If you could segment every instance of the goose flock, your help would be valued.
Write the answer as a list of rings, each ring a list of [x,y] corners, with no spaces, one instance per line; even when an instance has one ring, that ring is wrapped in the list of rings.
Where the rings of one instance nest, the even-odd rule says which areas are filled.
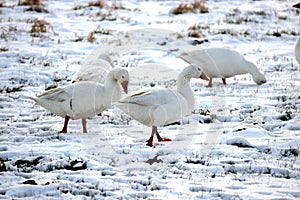
[[[67,127],[70,119],[82,119],[82,123],[83,133],[87,133],[86,123],[86,119],[98,115],[105,110],[113,105],[117,107],[134,119],[147,126],[152,126],[152,130],[150,138],[146,142],[146,146],[153,146],[154,135],[157,137],[158,142],[167,142],[172,140],[168,138],[162,138],[158,132],[157,127],[175,122],[175,121],[191,114],[194,107],[195,101],[194,94],[191,88],[190,83],[191,78],[200,78],[205,80],[209,80],[209,88],[213,77],[225,78],[240,74],[251,73],[256,84],[261,84],[266,82],[265,77],[260,73],[255,65],[247,60],[239,53],[229,49],[223,48],[212,48],[208,49],[188,52],[179,56],[190,64],[179,73],[177,79],[177,86],[176,90],[165,88],[153,87],[140,89],[121,99],[122,88],[125,93],[128,93],[129,73],[126,69],[120,68],[113,68],[111,60],[109,56],[105,54],[98,57],[97,65],[92,65],[82,66],[79,71],[75,74],[70,85],[55,88],[44,92],[36,96],[30,98],[39,105],[47,109],[53,113],[64,118],[64,125],[60,133],[67,133]]]
[[[178,56],[191,65],[183,69],[177,78],[177,89],[173,89],[156,87],[144,88],[133,92],[127,96],[121,98],[122,94],[122,89],[127,95],[129,80],[129,73],[126,69],[120,68],[114,68],[109,56],[105,54],[99,56],[97,64],[82,66],[80,70],[75,74],[70,85],[55,88],[44,92],[36,96],[30,97],[39,105],[47,109],[53,113],[64,118],[65,120],[61,133],[67,133],[67,127],[70,119],[82,119],[82,123],[83,133],[87,133],[86,123],[86,119],[92,117],[96,116],[108,108],[114,105],[120,109],[125,113],[137,121],[147,126],[152,126],[152,131],[150,137],[146,142],[146,146],[154,146],[153,141],[156,135],[158,142],[168,142],[172,140],[168,138],[162,138],[158,132],[158,127],[171,123],[191,114],[195,103],[195,97],[190,85],[191,78],[200,78],[209,81],[207,87],[212,87],[212,82],[213,78],[222,78],[224,84],[226,84],[226,78],[242,74],[250,73],[254,81],[258,86],[267,82],[265,76],[260,72],[255,64],[247,60],[243,55],[236,51],[227,48],[213,47],[211,48],[201,49],[183,53]],[[296,59],[300,64],[300,37],[295,46],[294,54]],[[300,9],[300,3],[293,5],[293,7]]]

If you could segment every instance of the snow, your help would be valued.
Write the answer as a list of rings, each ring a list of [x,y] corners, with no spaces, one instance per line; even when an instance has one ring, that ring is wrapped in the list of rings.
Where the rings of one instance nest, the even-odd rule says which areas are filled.
[[[299,36],[299,12],[291,6],[297,1],[213,1],[207,0],[208,13],[191,13],[172,15],[169,11],[183,1],[106,1],[108,6],[104,8],[86,7],[90,1],[42,1],[47,12],[24,11],[30,6],[17,6],[18,0],[4,1],[0,11],[0,144],[0,198],[7,199],[209,199],[299,199],[300,171],[300,111],[300,67],[294,57],[294,46]],[[267,84],[256,86],[249,74],[229,78],[225,87],[220,80],[214,80],[214,88],[205,88],[206,82],[199,79],[191,80],[197,103],[192,115],[186,117],[173,124],[158,128],[162,136],[171,138],[173,142],[165,143],[154,141],[155,148],[146,147],[145,141],[150,135],[151,127],[147,127],[133,120],[114,106],[105,112],[109,118],[104,115],[88,119],[88,134],[81,133],[81,120],[70,120],[69,134],[57,134],[62,127],[63,119],[36,105],[26,97],[40,93],[49,88],[70,84],[71,78],[80,67],[101,53],[108,53],[113,59],[115,66],[128,68],[131,78],[128,93],[145,86],[174,87],[177,73],[188,65],[177,56],[185,51],[215,46],[228,47],[240,52],[257,65],[267,78]],[[35,19],[44,20],[49,23],[46,27],[47,31],[31,35],[30,31]],[[201,34],[200,38],[187,37],[191,26]],[[92,31],[95,39],[92,43],[87,38]],[[111,9],[112,4],[118,5],[116,9]],[[74,10],[75,5],[84,7]],[[194,45],[196,40],[202,44]]]

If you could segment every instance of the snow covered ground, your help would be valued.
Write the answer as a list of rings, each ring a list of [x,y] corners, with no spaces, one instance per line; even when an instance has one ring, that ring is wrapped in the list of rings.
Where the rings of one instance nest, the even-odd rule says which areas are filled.
[[[300,67],[294,57],[294,45],[299,36],[300,12],[291,7],[298,1],[239,1],[207,0],[205,5],[208,9],[208,13],[188,13],[176,15],[169,12],[182,1],[106,1],[104,9],[87,5],[93,0],[68,1],[42,1],[42,12],[30,11],[31,6],[19,5],[17,0],[0,3],[0,41],[0,175],[0,198],[7,199],[191,199],[300,199]],[[57,134],[63,124],[63,119],[34,104],[27,96],[38,94],[50,88],[69,84],[74,73],[97,54],[107,53],[111,55],[116,66],[128,68],[131,76],[130,92],[138,88],[155,84],[173,87],[176,74],[187,64],[177,57],[182,51],[223,45],[232,48],[244,54],[246,58],[254,62],[267,78],[267,83],[260,86],[255,85],[249,74],[228,79],[226,87],[218,80],[214,80],[214,88],[206,88],[203,80],[191,80],[197,102],[193,114],[171,125],[160,128],[161,135],[174,139],[169,143],[157,143],[155,148],[146,147],[145,141],[150,135],[151,128],[134,121],[115,107],[107,111],[110,117],[95,117],[88,120],[88,134],[81,133],[81,120],[70,121],[69,134]],[[201,36],[194,39],[188,35]]]

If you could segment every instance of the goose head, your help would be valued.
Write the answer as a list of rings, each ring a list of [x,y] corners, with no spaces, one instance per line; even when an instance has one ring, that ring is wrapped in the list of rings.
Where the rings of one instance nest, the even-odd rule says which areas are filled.
[[[199,67],[192,65],[190,65],[186,67],[183,71],[184,74],[190,78],[201,78],[203,73],[202,69]]]
[[[122,87],[125,93],[128,93],[128,88],[129,78],[129,74],[127,70],[126,69],[116,68],[111,71],[113,74],[114,79],[120,84],[121,84]]]
[[[266,83],[267,81],[264,75],[260,72],[255,64],[249,61],[245,61],[248,63],[249,71],[249,72],[252,76],[254,82],[258,85],[260,85]]]
[[[253,81],[258,85],[259,85],[263,84],[267,82],[265,76],[263,74],[259,73],[254,76],[253,77]]]

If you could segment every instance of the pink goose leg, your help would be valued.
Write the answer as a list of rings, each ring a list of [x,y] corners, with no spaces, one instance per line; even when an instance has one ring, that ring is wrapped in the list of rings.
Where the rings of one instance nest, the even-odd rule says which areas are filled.
[[[86,120],[85,118],[82,118],[82,121],[83,133],[87,133]]]
[[[209,81],[208,85],[205,87],[212,87],[212,79],[214,78],[210,78]]]
[[[67,129],[68,123],[70,119],[70,117],[69,116],[65,116],[63,129],[58,133],[67,133]]]
[[[151,136],[146,142],[148,143],[145,145],[152,147],[153,147],[153,139],[155,133],[159,142],[167,142],[172,141],[171,139],[167,138],[162,138],[157,131],[157,127],[156,126],[152,126],[152,131]]]

